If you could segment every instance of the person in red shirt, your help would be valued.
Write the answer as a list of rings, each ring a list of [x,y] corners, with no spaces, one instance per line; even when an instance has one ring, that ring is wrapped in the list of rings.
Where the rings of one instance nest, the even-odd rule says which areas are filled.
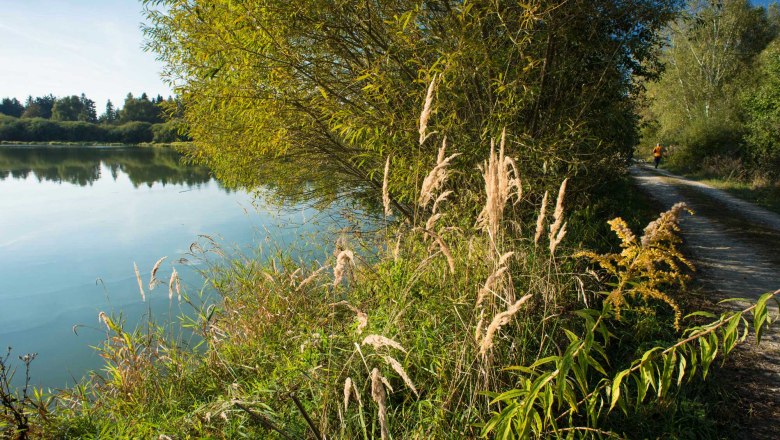
[[[657,169],[659,164],[660,164],[663,153],[663,148],[658,142],[653,150],[653,152],[655,167]]]

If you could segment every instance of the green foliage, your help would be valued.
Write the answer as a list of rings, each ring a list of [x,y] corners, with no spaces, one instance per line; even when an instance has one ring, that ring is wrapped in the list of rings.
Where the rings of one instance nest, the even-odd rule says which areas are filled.
[[[773,179],[780,179],[780,124],[780,40],[775,40],[760,56],[757,63],[759,79],[758,85],[746,98],[745,107],[749,118],[748,127],[749,132],[746,138],[750,163],[762,173]]]
[[[584,321],[584,333],[581,337],[567,330],[570,342],[564,354],[541,359],[527,367],[510,367],[521,375],[518,381],[521,387],[495,395],[492,404],[498,404],[501,408],[483,428],[484,433],[495,433],[496,438],[538,438],[563,437],[570,438],[572,431],[578,437],[611,437],[622,438],[623,434],[599,429],[616,407],[625,414],[637,410],[646,400],[656,400],[660,402],[674,398],[674,392],[698,374],[704,380],[719,354],[727,355],[753,331],[758,342],[770,323],[767,302],[779,292],[765,294],[753,305],[741,311],[725,313],[712,322],[702,325],[691,325],[685,330],[683,339],[668,347],[655,347],[646,351],[621,371],[608,373],[602,364],[610,362],[605,353],[607,344],[613,336],[604,318],[610,316],[609,302],[601,313],[590,309],[577,313]],[[704,316],[708,318],[717,318],[712,314],[697,312],[686,317]],[[747,320],[752,316],[752,326]]]
[[[123,108],[117,112],[117,118],[120,123],[127,123],[133,121],[151,123],[159,123],[163,122],[162,115],[162,110],[160,106],[162,102],[162,97],[158,96],[155,100],[149,100],[148,96],[144,93],[138,98],[134,98],[130,92],[125,99]]]
[[[651,145],[657,143],[677,145],[676,151],[668,158],[675,167],[687,171],[699,172],[707,158],[721,157],[727,160],[742,160],[752,174],[773,177],[776,169],[776,128],[773,123],[777,86],[772,64],[777,52],[777,40],[780,23],[777,9],[754,7],[746,0],[713,1],[691,0],[683,14],[668,27],[669,42],[661,59],[667,66],[659,81],[647,84],[648,107],[645,112],[644,144]]]
[[[185,116],[198,149],[193,158],[214,168],[216,174],[231,184],[253,186],[264,182],[257,172],[269,161],[294,163],[301,169],[315,170],[306,180],[324,176],[329,182],[348,181],[350,190],[377,191],[381,184],[379,177],[388,155],[398,170],[389,181],[391,199],[407,217],[413,212],[415,190],[445,135],[458,140],[456,166],[461,187],[477,188],[481,183],[474,167],[486,156],[487,139],[505,127],[519,139],[512,154],[519,157],[528,181],[559,182],[564,174],[587,174],[573,185],[595,184],[622,165],[636,139],[634,108],[631,96],[636,89],[628,71],[641,75],[654,73],[657,30],[672,14],[678,1],[631,1],[565,2],[541,0],[526,3],[506,2],[415,1],[367,2],[350,0],[295,3],[283,1],[253,3],[212,0],[192,1],[149,1],[150,7],[149,47],[167,62],[169,79],[177,84],[185,107]],[[436,90],[429,125],[430,139],[419,146],[418,124],[425,89],[433,82]],[[278,185],[300,187],[299,173],[293,173]]]
[[[118,125],[97,124],[79,121],[57,121],[39,118],[21,118],[1,117],[0,122],[0,141],[17,142],[44,142],[55,141],[78,142],[99,142],[133,144],[156,142],[157,143],[166,143],[189,140],[187,136],[181,132],[178,124],[173,122],[154,124],[136,121]]]
[[[47,119],[51,118],[53,107],[56,101],[56,97],[51,94],[33,99],[32,95],[28,97],[25,104],[25,109],[22,115],[25,118],[42,118]]]
[[[83,93],[80,97],[74,95],[57,99],[52,108],[52,119],[55,121],[72,121],[97,122],[97,118],[94,101],[87,98]]]
[[[24,110],[24,106],[15,98],[3,98],[0,104],[0,114],[16,117],[20,117]]]
[[[620,321],[606,296],[592,293],[608,287],[584,276],[561,242],[566,230],[563,188],[559,193],[554,214],[522,225],[512,220],[537,211],[529,196],[498,191],[518,177],[500,154],[493,152],[484,173],[486,194],[461,194],[467,201],[477,200],[487,208],[478,226],[462,217],[459,201],[446,191],[452,183],[441,181],[435,215],[391,230],[378,244],[343,235],[331,257],[322,263],[301,263],[276,253],[220,260],[226,254],[208,237],[193,247],[189,260],[199,266],[221,299],[212,304],[183,291],[183,301],[194,308],[180,325],[198,335],[199,346],[190,347],[177,329],[148,323],[137,330],[125,330],[120,317],[100,314],[107,341],[98,349],[107,362],[102,373],[83,385],[55,396],[53,410],[33,423],[51,436],[130,438],[144,437],[303,438],[322,433],[331,438],[473,438],[481,435],[505,438],[536,437],[595,437],[621,435],[631,419],[648,413],[648,405],[678,402],[678,394],[694,377],[707,378],[715,360],[746,338],[750,313],[759,338],[769,323],[768,296],[744,311],[717,316],[694,313],[686,317],[681,335],[673,330],[675,317],[649,300],[641,307],[624,308]],[[659,267],[647,272],[624,265],[616,272],[635,270],[631,283],[662,289],[656,279],[671,279],[675,240],[674,217],[667,212],[649,231],[643,262]],[[355,252],[362,246],[377,253],[362,259]],[[667,329],[671,338],[658,339],[659,328]],[[670,424],[686,414],[669,413]],[[650,432],[663,434],[666,427],[653,426]]]

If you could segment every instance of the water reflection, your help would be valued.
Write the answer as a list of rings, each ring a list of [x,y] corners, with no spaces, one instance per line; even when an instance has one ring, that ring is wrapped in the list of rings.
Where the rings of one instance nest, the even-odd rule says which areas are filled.
[[[39,181],[47,181],[59,183],[69,183],[81,186],[91,185],[101,177],[101,163],[115,181],[120,174],[126,174],[135,188],[143,185],[150,186],[155,183],[193,186],[208,182],[211,178],[208,168],[184,165],[180,159],[181,155],[172,149],[163,148],[115,147],[1,146],[0,150],[0,180],[11,179],[27,179],[31,174]]]
[[[198,274],[200,267],[179,262],[201,234],[215,237],[228,251],[252,256],[263,249],[284,248],[300,239],[325,230],[340,228],[336,209],[323,211],[304,205],[286,204],[283,211],[244,191],[228,191],[203,168],[185,166],[175,151],[162,149],[103,147],[0,146],[0,349],[11,345],[16,353],[38,352],[33,369],[33,384],[50,388],[72,384],[90,369],[101,368],[101,359],[90,346],[100,345],[106,334],[96,322],[99,312],[122,314],[131,330],[150,314],[161,322],[175,322],[179,313],[177,302],[170,303],[164,287],[149,293],[142,303],[133,268],[136,262],[146,280],[156,259],[168,256],[158,275],[163,280],[176,268],[188,293],[205,291],[204,281]],[[319,248],[320,240],[311,240],[313,246],[300,251],[301,259],[325,259],[329,250]],[[81,326],[77,335],[72,331],[73,325]]]

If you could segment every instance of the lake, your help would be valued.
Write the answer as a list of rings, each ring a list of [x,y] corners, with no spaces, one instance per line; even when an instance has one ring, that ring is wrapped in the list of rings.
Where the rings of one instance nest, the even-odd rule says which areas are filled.
[[[267,207],[248,192],[227,190],[203,168],[182,165],[176,151],[158,148],[106,147],[0,146],[0,347],[13,346],[13,358],[26,353],[39,353],[31,368],[33,385],[58,388],[73,384],[91,369],[99,369],[102,361],[93,348],[105,338],[105,329],[98,322],[99,312],[121,313],[131,329],[150,312],[157,321],[174,321],[181,311],[176,300],[169,302],[167,280],[175,266],[189,292],[199,292],[204,282],[187,256],[191,243],[205,240],[199,235],[207,235],[234,252],[248,252],[270,243],[283,247],[301,237],[338,226],[335,217],[300,205],[281,210]],[[167,256],[157,276],[167,283],[150,292],[148,288],[151,267],[162,256]],[[142,302],[132,264],[137,263],[146,289],[147,302]],[[15,381],[18,385],[23,372],[19,371]],[[324,217],[322,223],[311,220]]]

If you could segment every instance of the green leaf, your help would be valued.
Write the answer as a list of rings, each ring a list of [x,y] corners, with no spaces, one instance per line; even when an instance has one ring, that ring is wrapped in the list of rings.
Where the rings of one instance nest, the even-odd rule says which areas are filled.
[[[685,356],[681,355],[679,359],[678,368],[678,370],[677,385],[680,386],[682,382],[683,378],[685,374],[685,369],[687,365],[687,361]]]
[[[611,389],[611,401],[609,410],[611,411],[617,403],[620,397],[620,388],[623,378],[630,372],[629,368],[618,373],[615,377],[612,384]]]

